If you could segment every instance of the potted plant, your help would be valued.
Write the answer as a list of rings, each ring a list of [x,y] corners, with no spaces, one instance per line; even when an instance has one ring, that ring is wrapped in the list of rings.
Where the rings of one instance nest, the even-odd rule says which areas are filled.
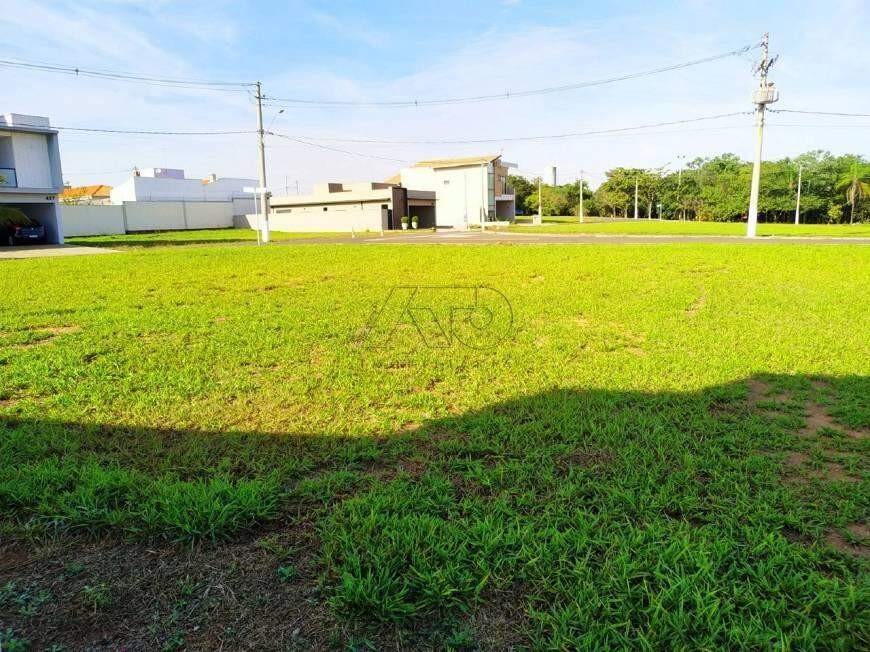
[[[418,215],[417,217],[416,215],[411,217],[411,225],[414,230],[418,229],[419,222]]]
[[[402,230],[407,230],[408,228],[409,221],[409,217],[407,216],[402,216],[401,219],[401,226]]]

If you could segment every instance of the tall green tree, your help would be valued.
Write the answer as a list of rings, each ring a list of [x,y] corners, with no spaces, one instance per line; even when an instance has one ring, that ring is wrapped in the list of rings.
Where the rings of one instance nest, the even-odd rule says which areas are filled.
[[[855,160],[850,166],[848,172],[840,177],[836,185],[837,190],[845,193],[846,198],[850,205],[850,225],[854,222],[855,207],[859,200],[870,196],[870,166],[865,165]]]
[[[525,208],[527,197],[534,192],[536,192],[536,189],[532,181],[530,181],[524,177],[516,175],[508,175],[508,184],[513,188],[515,197],[515,206]]]

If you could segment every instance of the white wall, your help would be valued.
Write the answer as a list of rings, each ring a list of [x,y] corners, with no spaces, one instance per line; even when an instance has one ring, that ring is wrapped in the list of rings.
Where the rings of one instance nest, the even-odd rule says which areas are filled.
[[[125,233],[124,215],[124,206],[92,205],[61,205],[60,209],[65,237],[74,236],[103,235],[121,234]]]
[[[110,192],[110,200],[112,204],[120,205],[124,202],[131,201],[135,201],[136,194],[135,189],[135,181],[136,177],[131,177],[131,178],[118,185],[114,186]]]
[[[487,167],[473,166],[471,167],[436,169],[428,168],[406,168],[401,171],[402,185],[413,190],[427,190],[436,192],[437,210],[436,217],[438,226],[451,226],[455,228],[463,228],[467,225],[479,225],[481,220],[481,211],[486,212],[488,204],[487,193]]]
[[[229,228],[233,226],[233,202],[185,202],[183,206],[185,213],[186,224],[185,228],[190,229],[215,228]]]
[[[126,213],[127,225],[127,231],[185,230],[185,225],[183,202],[150,202],[124,202],[123,206]]]
[[[292,207],[291,212],[270,212],[270,229],[277,231],[300,232],[322,232],[381,231],[382,215],[381,202],[374,203],[329,205],[327,211],[323,211],[323,206],[299,207]],[[256,228],[258,218],[257,214],[250,214],[236,221],[240,227]]]
[[[52,169],[48,146],[48,139],[46,135],[34,133],[14,132],[12,136],[12,145],[18,188],[53,188]]]
[[[69,236],[78,236],[120,234],[127,232],[221,228],[231,228],[233,224],[234,206],[233,202],[125,202],[121,205],[61,205],[62,220],[65,234]]]
[[[232,213],[235,216],[242,216],[255,212],[255,202],[253,198],[250,197],[246,198],[235,198],[231,201],[233,206]]]
[[[230,201],[235,198],[251,197],[243,192],[245,186],[259,186],[258,181],[251,179],[223,178],[211,183],[204,183],[198,179],[159,178],[140,176],[134,176],[112,189],[111,198],[113,204],[119,204],[125,201]]]

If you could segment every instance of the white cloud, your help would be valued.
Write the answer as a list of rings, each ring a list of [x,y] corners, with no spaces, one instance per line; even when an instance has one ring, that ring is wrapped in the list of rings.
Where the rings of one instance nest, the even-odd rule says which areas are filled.
[[[340,61],[332,51],[329,66],[315,64],[312,53],[290,59],[280,74],[264,75],[266,95],[361,100],[457,97],[550,86],[611,76],[725,51],[756,39],[762,29],[702,4],[686,11],[680,22],[642,15],[584,21],[574,25],[498,24],[481,30],[454,49],[433,44],[396,65],[381,68],[376,55],[361,61]],[[697,67],[600,87],[506,101],[410,109],[290,109],[276,120],[274,130],[294,135],[380,137],[417,139],[486,138],[560,133],[626,126],[751,108],[747,97],[754,83],[746,59],[731,58]],[[150,20],[128,18],[140,6],[116,0],[97,9],[72,2],[39,3],[11,0],[0,18],[5,55],[34,60],[197,78],[220,77],[203,64],[213,23],[227,28],[214,30],[221,44],[236,40],[237,17],[221,6],[196,11],[188,3],[150,5]],[[186,91],[3,69],[5,86],[15,90],[0,109],[50,116],[55,124],[188,130],[254,128],[254,107],[245,95]],[[752,151],[752,131],[748,117],[676,129],[659,129],[644,133],[536,142],[502,142],[474,145],[395,145],[328,143],[333,147],[404,159],[504,150],[505,157],[534,172],[556,163],[564,175],[583,167],[594,180],[612,165],[658,166],[680,153],[692,156],[732,151],[748,158]],[[870,96],[853,53],[867,50],[868,9],[859,2],[846,2],[832,9],[819,5],[773,27],[773,50],[784,54],[773,73],[783,95],[782,107],[867,111]],[[80,172],[151,166],[185,167],[193,174],[256,175],[256,145],[254,137],[172,138],[85,135],[64,132],[61,143],[65,169]],[[272,139],[268,153],[270,176],[277,186],[299,179],[304,189],[319,180],[382,179],[400,164],[351,156]],[[772,128],[766,142],[766,156],[776,157],[815,147],[867,152],[870,141],[866,131]],[[350,34],[340,14],[307,10],[307,20],[335,33],[335,40],[371,41],[370,31],[358,24]],[[167,29],[196,41],[164,37]],[[799,121],[773,116],[770,124]],[[266,106],[267,124],[278,109]],[[73,181],[99,181],[104,179],[84,177]]]

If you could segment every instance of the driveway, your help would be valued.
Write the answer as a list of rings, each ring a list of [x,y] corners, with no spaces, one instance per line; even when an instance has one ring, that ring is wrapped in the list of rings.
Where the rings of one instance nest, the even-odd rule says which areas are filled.
[[[37,246],[26,246],[0,247],[0,260],[7,259],[15,259],[36,258],[70,256],[95,255],[117,253],[115,250],[104,248],[75,246],[71,245],[41,245]]]

